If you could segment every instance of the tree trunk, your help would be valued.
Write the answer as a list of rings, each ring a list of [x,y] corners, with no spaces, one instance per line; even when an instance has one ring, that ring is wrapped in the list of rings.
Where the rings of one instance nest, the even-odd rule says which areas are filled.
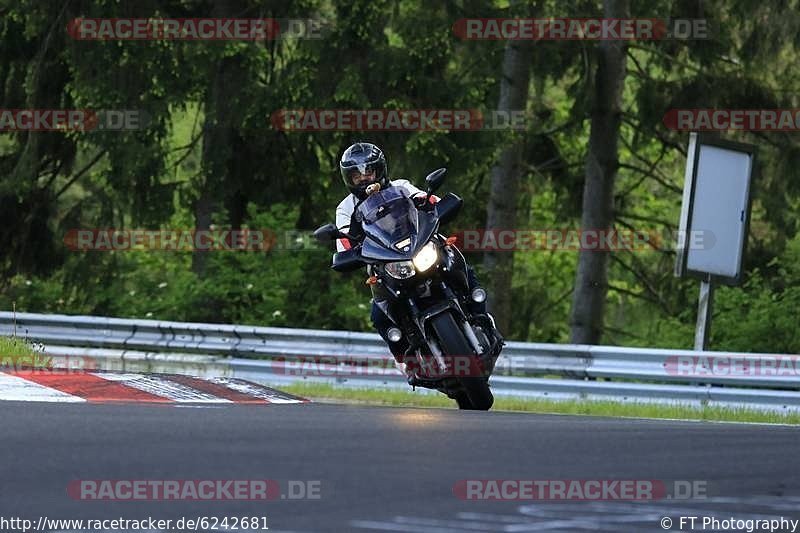
[[[487,210],[486,231],[515,228],[516,222],[518,193],[521,170],[522,139],[515,137],[512,141],[502,152],[497,162],[492,168],[489,200]],[[499,111],[508,111],[525,109],[529,91],[531,59],[531,41],[509,41],[505,49],[498,107]],[[488,305],[496,320],[499,329],[507,335],[510,331],[512,295],[513,252],[509,251],[485,252],[483,264],[487,273],[486,281],[489,291]]]
[[[591,129],[586,163],[581,226],[582,230],[609,230],[614,220],[614,208],[613,203],[614,183],[618,166],[618,140],[620,128],[622,95],[626,73],[626,61],[627,45],[625,41],[604,40],[599,42],[591,122]],[[598,344],[603,334],[604,310],[608,287],[608,252],[581,250],[579,254],[571,320],[571,342],[583,344]],[[629,0],[604,0],[604,13],[607,18],[629,18]]]
[[[242,58],[238,56],[223,56],[218,58],[215,64],[209,70],[214,73],[206,89],[204,101],[204,117],[201,162],[201,175],[199,184],[199,195],[193,206],[196,230],[209,230],[215,213],[224,205],[227,190],[226,185],[230,178],[230,168],[233,156],[234,124],[241,119],[238,93],[241,89],[243,80]],[[228,17],[235,13],[241,13],[244,6],[239,0],[212,0],[211,5],[211,17]],[[192,271],[199,277],[205,277],[208,251],[194,250],[192,257]]]
[[[199,196],[194,204],[195,230],[209,230],[212,220],[212,215],[223,205],[223,194],[228,176],[234,132],[232,123],[235,112],[235,99],[232,93],[238,86],[236,82],[240,80],[238,61],[234,58],[225,58],[220,61],[206,94],[201,160],[202,177],[199,186]],[[208,251],[196,250],[192,256],[192,271],[199,276],[205,276]]]

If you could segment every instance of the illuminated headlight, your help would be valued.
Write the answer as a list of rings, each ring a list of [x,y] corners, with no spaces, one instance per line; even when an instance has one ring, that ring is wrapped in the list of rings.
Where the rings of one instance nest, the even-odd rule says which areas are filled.
[[[390,342],[399,342],[402,338],[402,332],[397,328],[391,327],[387,332],[387,336]]]
[[[393,262],[385,264],[385,269],[388,274],[397,279],[407,279],[414,276],[416,274],[412,261],[403,261],[399,262]]]
[[[487,296],[486,291],[482,288],[478,287],[472,291],[471,296],[472,300],[477,303],[481,303],[485,301]]]
[[[415,256],[413,259],[413,264],[419,272],[425,272],[438,262],[438,251],[435,243],[431,241],[426,244]]]

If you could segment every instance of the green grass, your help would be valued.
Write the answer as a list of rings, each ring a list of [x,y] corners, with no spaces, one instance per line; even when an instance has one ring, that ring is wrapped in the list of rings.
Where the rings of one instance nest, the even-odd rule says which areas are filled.
[[[36,360],[38,353],[28,342],[20,338],[0,337],[0,364],[4,365],[19,362],[25,362],[29,363]]]
[[[497,397],[492,411],[507,411],[556,414],[688,420],[800,424],[800,414],[763,412],[755,410],[721,407],[710,407],[674,406],[639,403],[624,403],[609,401],[561,401]],[[314,400],[333,400],[372,405],[419,407],[455,408],[455,402],[440,394],[430,394],[388,389],[345,389],[326,384],[299,383],[280,387],[283,391]]]

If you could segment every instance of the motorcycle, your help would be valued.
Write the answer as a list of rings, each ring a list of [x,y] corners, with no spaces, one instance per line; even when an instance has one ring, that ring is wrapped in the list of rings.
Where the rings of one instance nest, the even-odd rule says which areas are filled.
[[[504,343],[490,315],[481,315],[470,310],[471,302],[479,304],[486,300],[486,291],[480,287],[469,290],[467,264],[453,237],[448,238],[439,233],[440,227],[455,218],[463,204],[463,199],[449,192],[436,203],[429,203],[430,196],[444,183],[445,167],[426,176],[427,195],[419,206],[403,189],[396,187],[381,188],[378,183],[368,186],[366,198],[357,203],[349,233],[342,232],[334,224],[327,224],[315,230],[314,235],[321,243],[345,237],[358,245],[333,255],[332,268],[338,272],[350,272],[366,267],[375,302],[394,324],[386,334],[391,342],[406,340],[405,362],[400,365],[412,387],[423,387],[437,390],[455,400],[460,409],[489,410],[494,400],[489,384],[489,378]]]

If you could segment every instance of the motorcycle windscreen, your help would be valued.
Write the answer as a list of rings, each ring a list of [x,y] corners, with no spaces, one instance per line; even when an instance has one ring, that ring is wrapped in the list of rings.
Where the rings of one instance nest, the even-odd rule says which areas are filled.
[[[410,257],[416,249],[419,223],[419,214],[411,199],[407,195],[403,189],[396,187],[390,187],[373,194],[359,206],[359,212],[362,217],[362,227],[367,237],[363,244],[362,255],[369,258],[395,260],[402,260]]]

